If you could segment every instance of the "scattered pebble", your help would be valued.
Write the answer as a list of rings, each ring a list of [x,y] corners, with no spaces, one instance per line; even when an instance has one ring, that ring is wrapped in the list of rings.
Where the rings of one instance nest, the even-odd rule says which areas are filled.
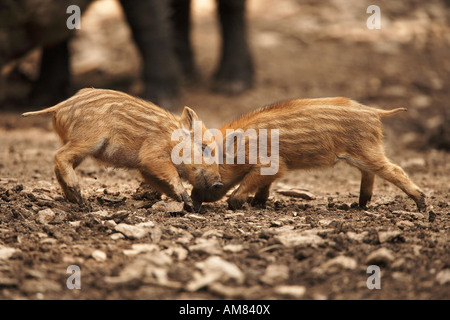
[[[40,210],[38,213],[38,219],[41,224],[47,224],[51,222],[52,222],[55,217],[55,212],[52,210],[48,208],[49,209]]]
[[[293,188],[289,188],[291,189],[278,189],[276,192],[283,195],[293,197],[299,198],[307,200],[315,200],[316,198],[314,194],[305,190]]]
[[[192,252],[196,252],[205,253],[211,255],[221,255],[222,253],[222,249],[219,242],[216,238],[207,239],[203,238],[200,238],[196,239],[195,244],[188,247],[189,251]]]
[[[114,233],[110,235],[110,238],[113,240],[125,239],[125,236],[121,233]]]
[[[227,252],[237,253],[243,251],[244,247],[243,245],[239,244],[228,244],[223,247],[223,250]]]
[[[269,265],[266,269],[264,275],[259,279],[264,283],[270,285],[271,285],[282,282],[288,279],[289,277],[289,268],[285,265],[280,265],[272,264],[274,265]]]
[[[279,295],[283,296],[287,298],[300,299],[305,295],[306,289],[304,286],[292,285],[282,285],[274,288],[274,292]]]
[[[152,209],[159,211],[170,213],[178,213],[183,212],[184,203],[183,202],[171,201],[167,201],[161,200],[152,205]]]
[[[159,246],[155,244],[149,244],[143,243],[141,244],[133,244],[131,249],[127,249],[123,251],[124,254],[128,256],[133,256],[142,253],[146,252],[150,252],[159,251]]]
[[[423,214],[418,212],[412,212],[401,210],[396,210],[398,211],[394,211],[391,213],[399,217],[410,219],[418,220],[422,220],[425,218]]]
[[[187,215],[186,216],[186,217],[191,219],[198,220],[207,220],[207,218],[206,217],[195,214],[189,214]]]
[[[450,283],[450,268],[449,270],[448,268],[441,271],[436,275],[436,279],[440,285],[444,285],[448,283]]]
[[[0,261],[2,260],[6,260],[10,258],[13,254],[21,250],[19,250],[15,248],[2,246],[0,244]]]
[[[382,245],[382,243],[391,242],[404,242],[404,240],[401,235],[402,235],[402,232],[400,231],[378,231],[378,235],[379,241]]]
[[[343,256],[338,256],[336,257],[331,259],[325,262],[321,265],[313,270],[318,273],[328,273],[326,274],[335,273],[344,270],[353,270],[358,266],[357,262],[354,258]]]
[[[152,230],[155,225],[153,222],[149,221],[150,222],[146,222],[135,225],[131,225],[123,223],[118,224],[114,229],[116,231],[120,232],[130,239],[141,239],[150,234]]]
[[[287,247],[294,247],[300,245],[320,245],[325,242],[322,238],[310,230],[303,231],[295,230],[281,230],[283,228],[279,228],[280,232],[274,238],[282,244]]]
[[[187,284],[186,289],[192,292],[216,282],[224,282],[228,280],[232,280],[238,284],[242,284],[244,280],[244,275],[240,269],[236,265],[229,262],[219,257],[215,256],[212,256],[201,262],[196,263],[196,267],[202,272],[194,272],[194,279]]]
[[[278,221],[272,221],[270,225],[270,227],[281,227],[283,225],[282,222]]]
[[[385,248],[381,248],[375,251],[374,251],[367,256],[366,260],[366,264],[371,265],[385,266],[390,265],[390,263],[394,261],[395,258],[393,252],[390,250]]]
[[[348,231],[346,234],[349,239],[356,241],[361,243],[368,235],[369,234],[368,231],[364,231],[360,233],[359,234],[351,231]]]
[[[91,255],[96,261],[101,262],[105,261],[107,258],[107,257],[106,253],[100,250],[94,250]]]
[[[407,220],[403,220],[396,223],[396,226],[403,230],[408,230],[414,228],[414,226],[415,226],[413,222]]]

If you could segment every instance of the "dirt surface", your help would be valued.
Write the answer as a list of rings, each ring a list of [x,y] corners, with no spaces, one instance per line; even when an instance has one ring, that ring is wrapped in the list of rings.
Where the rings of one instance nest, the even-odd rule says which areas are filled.
[[[449,138],[447,129],[450,95],[450,40],[448,7],[441,1],[379,1],[383,20],[381,30],[368,30],[366,26],[368,4],[358,1],[296,1],[254,0],[249,2],[250,37],[257,71],[255,87],[244,95],[228,97],[211,93],[207,86],[218,56],[218,32],[211,1],[196,1],[193,36],[197,62],[204,79],[203,84],[185,86],[179,111],[184,104],[194,108],[208,126],[214,128],[244,112],[269,103],[296,97],[347,96],[366,104],[382,108],[408,106],[408,113],[384,120],[387,155],[408,173],[427,195],[428,211],[422,215],[400,189],[377,178],[373,199],[365,210],[357,209],[360,176],[358,170],[341,163],[328,170],[290,173],[273,186],[267,209],[254,209],[247,205],[239,211],[228,211],[225,199],[203,206],[199,214],[179,214],[178,204],[140,185],[141,179],[136,172],[102,167],[89,158],[76,169],[87,207],[83,209],[64,200],[53,172],[53,155],[60,145],[47,117],[21,119],[19,113],[7,112],[0,114],[0,299],[450,299],[450,153],[435,148],[444,145]],[[82,28],[73,42],[73,61],[76,89],[84,86],[109,87],[138,94],[141,86],[136,73],[140,62],[121,13],[114,1],[103,0],[91,7],[84,17]],[[381,271],[381,289],[368,289],[369,265],[378,265]],[[314,200],[282,195],[277,191],[290,188],[304,189],[313,195]],[[81,289],[69,289],[67,283],[76,284],[67,268],[74,265],[80,268]],[[22,67],[32,75],[39,53],[35,52],[24,61]],[[26,94],[27,86],[8,86],[15,95]]]

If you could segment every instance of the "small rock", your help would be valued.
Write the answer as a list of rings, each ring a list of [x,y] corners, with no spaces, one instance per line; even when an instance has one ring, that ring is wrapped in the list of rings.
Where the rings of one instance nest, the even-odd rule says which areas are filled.
[[[282,282],[288,279],[289,277],[289,268],[285,265],[269,265],[266,269],[264,275],[259,279],[264,283],[271,285]]]
[[[109,219],[108,217],[104,218],[107,220],[112,219],[117,223],[121,222],[123,220],[131,214],[131,212],[126,210],[120,210],[116,212],[114,212],[112,213]]]
[[[366,264],[370,265],[387,266],[392,262],[393,262],[395,258],[393,253],[389,249],[383,248],[381,248],[369,254],[367,258],[366,259]]]
[[[101,262],[105,261],[107,258],[107,257],[106,253],[100,250],[94,250],[91,255],[96,261]]]
[[[208,285],[209,292],[210,291],[215,294],[229,299],[245,299],[245,298],[253,288],[242,287],[237,287],[233,286],[233,287],[224,285],[219,282],[214,282]]]
[[[123,233],[127,238],[132,239],[140,239],[146,236],[150,233],[151,233],[153,226],[154,228],[154,223],[150,221],[150,222],[141,223],[136,225],[131,225],[123,223],[118,224],[114,229],[116,231]]]
[[[162,232],[160,228],[156,226],[151,229],[151,236],[152,242],[157,243],[160,241],[162,234]]]
[[[237,253],[243,251],[244,248],[243,245],[239,244],[228,244],[223,247],[223,250],[227,252]]]
[[[291,189],[281,189],[277,190],[277,193],[287,196],[305,199],[306,200],[315,200],[316,198],[314,194],[305,190],[293,188],[289,188]]]
[[[108,211],[104,210],[98,210],[100,211],[91,212],[90,215],[94,216],[103,220],[107,220],[111,219],[111,215]]]
[[[436,275],[436,279],[440,285],[444,285],[445,284],[450,283],[450,268],[449,270],[448,268],[441,271]]]
[[[51,222],[55,218],[55,214],[53,210],[49,209],[43,209],[45,210],[40,210],[38,213],[38,219],[41,224],[47,224]]]
[[[202,236],[202,238],[222,238],[223,236],[223,231],[214,229],[213,229],[206,231]]]
[[[105,195],[103,196],[97,196],[97,200],[100,204],[113,205],[119,204],[124,202],[126,201],[126,197],[124,196],[119,196]]]
[[[144,237],[149,234],[149,230],[135,226],[126,224],[124,223],[119,223],[115,228],[116,231],[120,232],[126,236],[127,238],[134,239],[140,239]]]
[[[114,240],[124,239],[126,237],[121,233],[114,233],[110,235],[110,237],[113,241]]]
[[[209,239],[199,238],[200,239],[196,239],[195,244],[188,247],[189,251],[192,252],[199,252],[208,254],[213,255],[220,255],[222,252],[222,250],[218,240],[214,238]]]
[[[318,224],[321,226],[325,227],[331,224],[334,220],[328,219],[322,219],[318,221]]]
[[[306,245],[320,245],[324,243],[324,240],[318,235],[311,232],[294,230],[284,230],[277,235],[273,237],[286,247],[293,247],[301,245],[305,246]],[[278,229],[279,230],[282,228]],[[310,231],[312,230],[307,230]]]
[[[141,253],[148,252],[152,252],[159,251],[159,246],[155,244],[133,244],[131,249],[124,250],[123,253],[128,256],[133,256]]]
[[[76,228],[80,226],[81,225],[81,221],[69,221],[69,223],[72,227]]]
[[[245,214],[241,212],[233,212],[225,214],[224,219],[233,219],[237,217],[241,217],[245,216]]]
[[[413,228],[415,226],[413,222],[407,220],[403,220],[396,223],[396,226],[403,230],[407,230]]]
[[[10,258],[14,253],[19,251],[18,249],[9,247],[1,246],[0,244],[0,261],[2,260],[6,260]]]
[[[314,269],[315,272],[322,273],[333,273],[338,272],[344,270],[354,270],[357,266],[357,261],[354,259],[349,257],[343,256],[338,256],[336,257],[331,259],[322,264],[320,267]]]
[[[274,288],[275,293],[288,298],[301,299],[304,295],[307,289],[303,286],[291,285],[282,285]]]
[[[400,231],[379,231],[378,234],[379,241],[380,243],[393,242],[404,242],[404,240],[401,236],[402,232]]]
[[[116,212],[109,212],[105,210],[101,210],[89,213],[93,216],[102,220],[114,220],[116,223],[121,221],[125,219],[131,212],[125,210],[121,210]]]
[[[229,262],[217,256],[213,256],[208,258],[204,261],[196,263],[196,267],[201,270],[201,273],[194,273],[194,279],[186,285],[186,289],[192,292],[196,291],[203,287],[207,286],[216,282],[223,282],[229,280],[233,280],[238,284],[242,284],[244,280],[244,275],[240,269],[236,265]]]
[[[282,226],[282,222],[278,221],[272,221],[270,226],[273,227],[278,227]]]
[[[368,234],[368,232],[366,231],[363,232],[358,234],[359,233],[351,232],[353,231],[348,231],[346,234],[349,239],[356,241],[361,243]]]
[[[206,218],[202,216],[194,214],[189,214],[185,216],[188,218],[198,220],[206,220]]]
[[[178,213],[183,212],[183,209],[184,205],[182,202],[172,201],[158,201],[151,207],[152,209],[169,213]]]
[[[408,211],[401,210],[397,211],[394,211],[391,213],[400,217],[407,218],[411,218],[415,220],[420,220],[424,219],[424,215],[422,213],[416,212],[410,212]]]
[[[117,224],[114,220],[108,220],[105,222],[105,226],[112,228],[114,228],[118,225]]]
[[[347,211],[351,208],[350,207],[348,204],[344,203],[339,205],[338,204],[337,209]]]

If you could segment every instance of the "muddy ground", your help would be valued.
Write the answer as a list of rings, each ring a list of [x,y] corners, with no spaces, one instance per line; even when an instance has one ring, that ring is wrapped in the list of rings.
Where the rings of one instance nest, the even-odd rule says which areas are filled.
[[[241,210],[229,211],[224,200],[203,206],[199,214],[179,214],[176,203],[145,188],[136,172],[102,167],[89,158],[76,169],[89,210],[64,201],[53,172],[53,155],[59,146],[58,138],[51,130],[50,119],[43,117],[21,119],[18,112],[4,111],[0,114],[0,299],[450,299],[450,153],[441,149],[449,138],[447,128],[450,97],[450,53],[449,9],[442,1],[379,2],[383,18],[381,30],[368,30],[366,24],[368,3],[348,1],[296,1],[254,0],[249,2],[250,38],[257,71],[255,87],[245,94],[229,97],[211,93],[207,86],[217,59],[219,42],[212,1],[196,1],[193,38],[203,82],[185,87],[178,112],[184,104],[194,108],[207,125],[213,128],[245,111],[273,102],[295,97],[347,96],[378,108],[408,106],[408,113],[384,120],[387,155],[403,168],[427,195],[428,211],[419,214],[413,202],[394,186],[380,179],[376,180],[374,197],[365,210],[357,209],[360,176],[357,170],[341,163],[328,170],[290,173],[273,186],[267,209],[254,209],[247,205]],[[141,87],[137,74],[139,59],[120,11],[114,1],[104,0],[91,7],[84,17],[84,25],[73,42],[74,90],[85,86],[108,87],[138,94]],[[15,107],[4,95],[27,95],[27,85],[2,83],[3,110]],[[379,265],[381,289],[368,289],[368,265]],[[69,289],[67,268],[72,265],[80,267],[81,289]],[[313,200],[283,195],[277,191],[287,188],[305,189],[314,196]],[[32,77],[40,52],[34,52],[21,64]],[[77,283],[70,277],[69,284]]]

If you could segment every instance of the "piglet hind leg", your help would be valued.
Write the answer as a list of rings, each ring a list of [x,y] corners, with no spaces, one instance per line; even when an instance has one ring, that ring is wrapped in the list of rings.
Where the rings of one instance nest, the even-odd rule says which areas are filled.
[[[408,195],[408,196],[415,201],[419,211],[425,212],[427,207],[425,201],[425,194],[417,185],[413,183],[406,173],[398,166],[394,164],[388,159],[385,156],[383,150],[379,150],[363,157],[354,157],[350,163],[358,167],[362,172],[361,190],[360,201],[360,206],[363,205],[369,201],[371,196],[371,192],[373,188],[373,175],[376,174],[395,185]]]
[[[270,192],[270,188],[271,184],[269,184],[259,188],[255,194],[255,195],[250,203],[252,207],[260,208],[264,208],[266,207],[266,203],[268,199]]]
[[[251,205],[258,206],[264,205],[267,200],[269,193],[271,183],[279,176],[277,175],[261,175],[260,171],[261,167],[254,167],[251,171],[247,173],[241,182],[239,187],[233,192],[228,200],[229,208],[233,210],[240,209],[247,200],[249,194],[256,191],[256,193]]]
[[[55,167],[54,169],[57,180],[61,187],[65,197],[69,201],[83,206],[83,202],[77,177],[74,169],[78,166],[85,157],[88,150],[84,146],[71,143],[67,143],[57,151],[54,157],[55,163]]]
[[[419,211],[425,212],[427,208],[425,200],[425,195],[423,191],[419,187],[413,183],[404,171],[398,166],[390,162],[386,158],[386,161],[382,168],[376,173],[388,181],[389,181],[398,187],[407,194],[410,198],[414,200],[417,206]]]

